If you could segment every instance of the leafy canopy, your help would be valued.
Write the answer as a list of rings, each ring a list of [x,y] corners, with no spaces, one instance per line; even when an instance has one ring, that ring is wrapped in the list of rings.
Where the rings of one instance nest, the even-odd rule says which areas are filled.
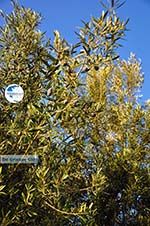
[[[115,10],[122,5],[119,1],[111,1],[110,7],[102,3],[105,9],[99,18],[92,17],[90,22],[83,22],[83,26],[77,34],[79,42],[72,46],[62,37],[58,31],[54,31],[54,40],[50,42],[38,28],[42,16],[31,10],[23,7],[13,1],[13,11],[8,15],[1,13],[5,23],[0,29],[0,76],[1,80],[0,87],[0,155],[17,154],[31,155],[36,153],[41,159],[40,164],[36,166],[27,164],[7,165],[0,164],[0,219],[1,225],[44,225],[62,225],[112,226],[127,225],[149,225],[149,187],[150,183],[149,172],[150,128],[150,106],[149,101],[142,105],[139,101],[138,95],[143,83],[143,74],[141,70],[141,64],[132,53],[128,60],[124,60],[117,54],[120,46],[120,41],[125,35],[127,21],[121,21]],[[21,85],[25,93],[23,101],[18,104],[8,103],[4,96],[4,90],[10,83],[16,83]]]

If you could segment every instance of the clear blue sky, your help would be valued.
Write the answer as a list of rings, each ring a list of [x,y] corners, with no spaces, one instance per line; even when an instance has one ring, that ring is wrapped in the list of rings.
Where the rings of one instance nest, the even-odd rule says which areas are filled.
[[[68,41],[68,42],[73,44],[78,40],[74,32],[78,30],[81,25],[81,19],[88,22],[91,16],[97,16],[101,13],[102,9],[100,5],[99,0],[39,0],[19,0],[20,4],[33,9],[43,15],[43,20],[39,28],[43,31],[47,31],[47,35],[51,38],[53,38],[53,31],[57,29]],[[120,51],[121,57],[127,59],[130,52],[136,53],[136,56],[142,60],[142,65],[143,71],[145,75],[145,80],[144,85],[142,90],[143,96],[142,101],[150,98],[150,41],[150,0],[126,0],[126,4],[121,8],[120,8],[118,12],[122,19],[131,18],[127,27],[131,30],[126,33],[126,41],[123,42],[124,47]],[[0,0],[0,8],[8,13],[12,10],[12,7],[9,0]]]

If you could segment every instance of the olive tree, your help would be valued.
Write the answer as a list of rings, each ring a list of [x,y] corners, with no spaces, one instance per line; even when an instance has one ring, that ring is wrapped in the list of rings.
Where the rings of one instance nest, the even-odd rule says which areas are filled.
[[[105,9],[98,18],[92,17],[89,22],[83,22],[83,26],[77,34],[78,42],[72,46],[63,38],[58,31],[54,31],[54,41],[49,40],[38,28],[41,19],[41,15],[23,7],[13,1],[13,12],[7,15],[1,11],[5,24],[0,29],[0,76],[1,80],[0,87],[0,155],[32,155],[37,154],[40,158],[39,164],[0,164],[0,219],[1,225],[34,225],[47,226],[85,225],[90,226],[149,225],[149,188],[150,184],[149,171],[150,129],[150,106],[149,101],[142,105],[139,100],[139,92],[142,86],[144,78],[141,68],[141,64],[134,54],[130,55],[128,60],[122,59],[118,52],[120,41],[125,35],[127,21],[122,21],[117,14],[117,9],[123,4],[112,0],[109,6],[102,3]],[[21,85],[25,94],[23,100],[19,103],[13,104],[8,102],[4,96],[5,87],[14,83]]]

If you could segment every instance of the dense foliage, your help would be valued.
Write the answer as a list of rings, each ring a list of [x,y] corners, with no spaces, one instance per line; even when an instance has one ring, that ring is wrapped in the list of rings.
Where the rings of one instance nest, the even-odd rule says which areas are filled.
[[[112,5],[103,12],[99,18],[92,17],[89,23],[83,22],[83,27],[78,34],[79,42],[74,45],[70,45],[61,36],[58,31],[54,31],[54,42],[45,39],[45,34],[37,29],[42,17],[32,10],[22,7],[15,3],[13,12],[8,15],[1,13],[5,23],[0,29],[0,150],[0,155],[17,154],[34,155],[35,153],[40,156],[41,161],[37,166],[24,164],[0,164],[0,226],[11,226],[66,226],[72,225],[101,226],[138,225],[145,226],[150,224],[149,213],[150,194],[149,190],[150,184],[149,169],[150,131],[150,105],[148,100],[144,105],[139,103],[138,95],[143,82],[143,76],[140,63],[133,54],[127,60],[122,60],[118,53],[119,42],[125,34],[127,22],[121,21],[115,10],[120,6],[118,1],[111,1]],[[4,96],[5,87],[13,83],[19,84],[23,87],[25,94],[23,101],[18,104],[9,103]]]

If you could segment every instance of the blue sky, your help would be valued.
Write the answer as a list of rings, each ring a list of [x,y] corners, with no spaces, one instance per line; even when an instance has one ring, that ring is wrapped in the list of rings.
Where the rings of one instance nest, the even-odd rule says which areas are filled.
[[[29,7],[42,14],[43,18],[40,28],[42,31],[46,31],[48,36],[53,39],[53,30],[59,30],[62,35],[68,42],[72,44],[76,42],[77,38],[74,31],[78,31],[78,27],[82,26],[81,19],[85,21],[89,21],[91,16],[99,16],[102,10],[99,0],[49,0],[36,0],[20,0],[19,2],[26,7]],[[131,30],[126,33],[126,39],[123,43],[123,46],[120,50],[121,57],[127,59],[130,53],[131,52],[135,53],[137,57],[141,59],[142,63],[142,67],[144,74],[145,79],[144,84],[142,90],[143,97],[142,99],[143,101],[150,98],[150,54],[149,56],[150,50],[150,0],[126,0],[126,4],[121,8],[120,8],[118,12],[121,18],[124,19],[131,18],[127,27]],[[9,0],[0,0],[0,8],[8,13],[12,10],[12,7]]]

